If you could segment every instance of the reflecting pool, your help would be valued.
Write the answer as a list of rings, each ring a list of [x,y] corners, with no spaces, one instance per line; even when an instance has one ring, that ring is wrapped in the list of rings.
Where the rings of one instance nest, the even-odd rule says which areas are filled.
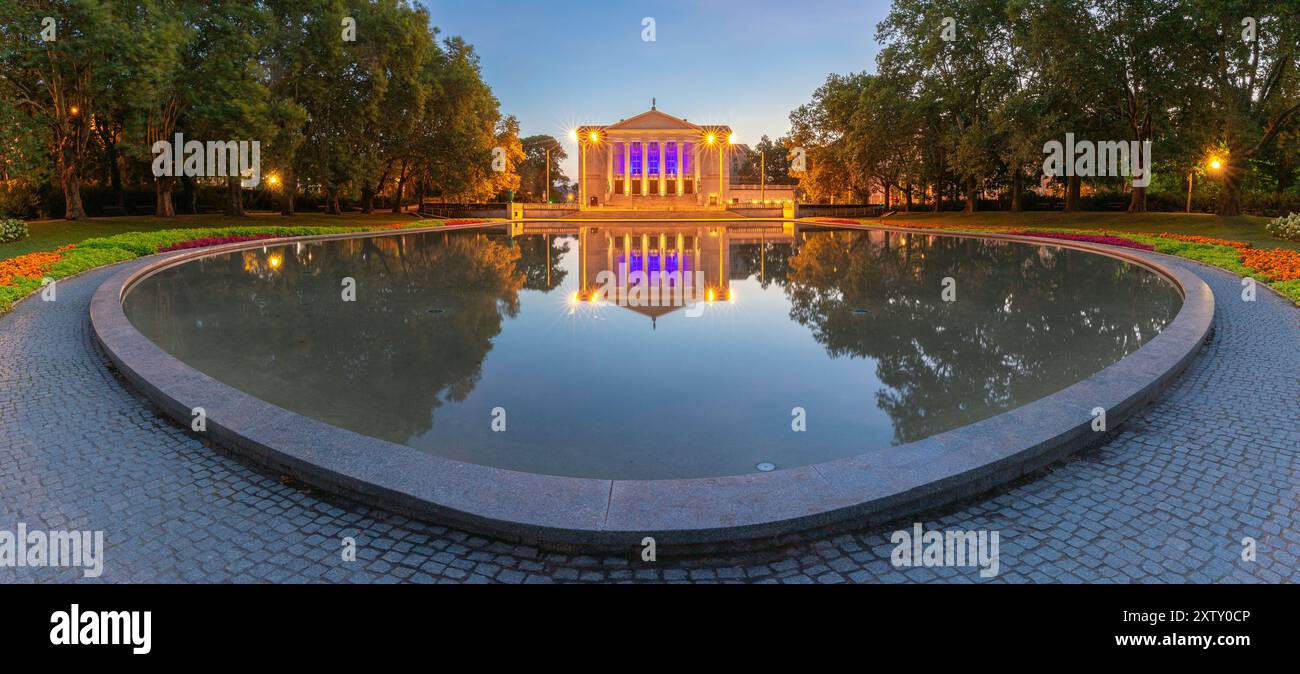
[[[455,459],[522,471],[593,478],[656,479],[730,475],[811,464],[913,441],[983,419],[1063,389],[1134,351],[1171,322],[1182,298],[1168,279],[1122,260],[1065,248],[993,240],[757,223],[606,224],[558,223],[270,246],[201,258],[160,272],[133,286],[123,304],[135,327],[173,356],[222,382],[276,405],[334,425]]]

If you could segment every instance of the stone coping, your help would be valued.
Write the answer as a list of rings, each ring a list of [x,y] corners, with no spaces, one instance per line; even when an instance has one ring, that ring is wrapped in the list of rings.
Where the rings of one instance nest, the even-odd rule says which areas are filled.
[[[534,474],[452,460],[320,422],[250,396],[189,367],[140,334],[127,319],[121,303],[133,284],[159,271],[200,257],[291,243],[483,228],[480,224],[250,241],[152,256],[125,263],[96,290],[89,311],[94,334],[113,365],[163,412],[189,428],[194,407],[205,408],[208,436],[218,444],[259,465],[341,495],[410,516],[528,544],[560,548],[627,551],[639,549],[645,536],[654,536],[657,545],[718,549],[762,546],[786,535],[813,529],[864,528],[978,495],[1101,441],[1108,434],[1091,431],[1092,409],[1103,406],[1111,430],[1161,393],[1196,355],[1213,328],[1214,300],[1208,285],[1188,270],[1163,265],[1119,249],[1072,241],[996,234],[965,234],[939,230],[826,224],[826,228],[894,230],[914,234],[1009,240],[1083,250],[1136,263],[1171,280],[1184,295],[1183,307],[1165,330],[1133,353],[1088,378],[1054,394],[993,417],[918,441],[818,464],[736,476],[664,480],[610,480]]]

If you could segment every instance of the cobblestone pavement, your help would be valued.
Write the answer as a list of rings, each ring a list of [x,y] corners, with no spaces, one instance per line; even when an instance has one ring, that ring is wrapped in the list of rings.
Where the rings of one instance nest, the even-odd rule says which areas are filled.
[[[93,290],[111,273],[103,269],[59,282],[57,303],[28,300],[0,320],[0,530],[15,531],[21,521],[31,530],[104,530],[106,562],[101,582],[384,582],[729,581],[815,583],[922,581],[983,582],[975,568],[892,568],[889,533],[911,523],[790,543],[779,548],[727,557],[671,559],[642,563],[637,549],[621,559],[555,554],[416,521],[283,483],[214,449],[160,417],[110,371],[94,343],[86,312]],[[1237,278],[1227,273],[1167,258],[1193,269],[1211,284],[1218,304],[1217,335],[1179,382],[1104,445],[977,501],[923,516],[924,527],[1000,531],[1000,582],[1300,582],[1300,311],[1262,288],[1255,303],[1242,302]],[[0,582],[80,580],[80,569],[0,568]],[[340,539],[353,536],[359,545],[356,562],[341,561]],[[1257,560],[1242,561],[1242,538],[1257,540]]]

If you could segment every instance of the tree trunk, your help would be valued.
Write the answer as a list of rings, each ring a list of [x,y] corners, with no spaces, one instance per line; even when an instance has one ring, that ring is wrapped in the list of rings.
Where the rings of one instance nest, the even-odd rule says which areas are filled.
[[[369,214],[373,212],[374,208],[374,190],[368,182],[362,186],[361,195],[362,213]]]
[[[403,212],[403,199],[405,182],[405,178],[403,178],[398,181],[396,190],[394,196],[394,202],[392,208],[392,213],[399,214]]]
[[[111,188],[114,196],[114,203],[116,207],[124,212],[125,206],[125,197],[121,182],[121,172],[118,160],[118,151],[115,143],[110,140],[105,142],[106,148],[105,154],[109,172]]]
[[[1130,203],[1127,209],[1129,213],[1141,213],[1147,211],[1147,187],[1132,187]]]
[[[282,185],[284,192],[281,214],[287,216],[291,216],[295,215],[295,209],[296,189],[297,185],[296,180],[296,175],[291,171],[286,171]]]
[[[1222,171],[1222,187],[1219,197],[1216,212],[1219,216],[1228,217],[1241,215],[1241,174],[1231,158],[1224,165]]]
[[[941,202],[942,198],[941,191],[941,184],[937,181],[931,185],[931,193],[933,201],[932,206],[932,212],[937,213],[941,211]]]
[[[173,199],[174,178],[168,177],[160,177],[155,181],[156,195],[156,200],[155,215],[159,217],[174,217],[176,214]]]
[[[905,212],[911,212],[913,204],[913,187],[910,183],[904,188],[905,200]]]
[[[966,203],[963,213],[975,213],[978,209],[978,199],[976,189],[976,180],[973,176],[967,179],[966,194]]]
[[[65,220],[83,220],[87,218],[80,193],[80,183],[76,165],[65,160],[60,169],[60,179],[65,198]]]
[[[227,187],[228,197],[225,212],[226,215],[232,217],[243,217],[245,214],[242,201],[242,190],[239,177],[227,177]]]
[[[884,197],[883,206],[885,211],[890,210],[891,202],[891,185],[887,183],[883,185],[884,189]]]
[[[1013,171],[1010,207],[1010,212],[1020,212],[1022,209],[1022,193],[1023,189],[1021,172],[1017,171]]]
[[[325,209],[326,214],[331,215],[341,215],[341,210],[339,203],[339,189],[336,187],[332,187],[327,190]]]
[[[1070,176],[1067,185],[1065,206],[1064,210],[1072,212],[1080,210],[1081,206],[1081,178],[1078,176]]]

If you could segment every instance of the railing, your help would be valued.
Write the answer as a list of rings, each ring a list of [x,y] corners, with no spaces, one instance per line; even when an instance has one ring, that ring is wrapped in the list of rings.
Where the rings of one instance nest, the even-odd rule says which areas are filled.
[[[419,213],[426,216],[449,218],[480,217],[509,217],[509,205],[505,203],[444,203],[425,200],[421,205]]]
[[[824,204],[805,204],[799,206],[799,217],[880,217],[884,211],[883,206],[868,204],[838,204],[834,205]]]

